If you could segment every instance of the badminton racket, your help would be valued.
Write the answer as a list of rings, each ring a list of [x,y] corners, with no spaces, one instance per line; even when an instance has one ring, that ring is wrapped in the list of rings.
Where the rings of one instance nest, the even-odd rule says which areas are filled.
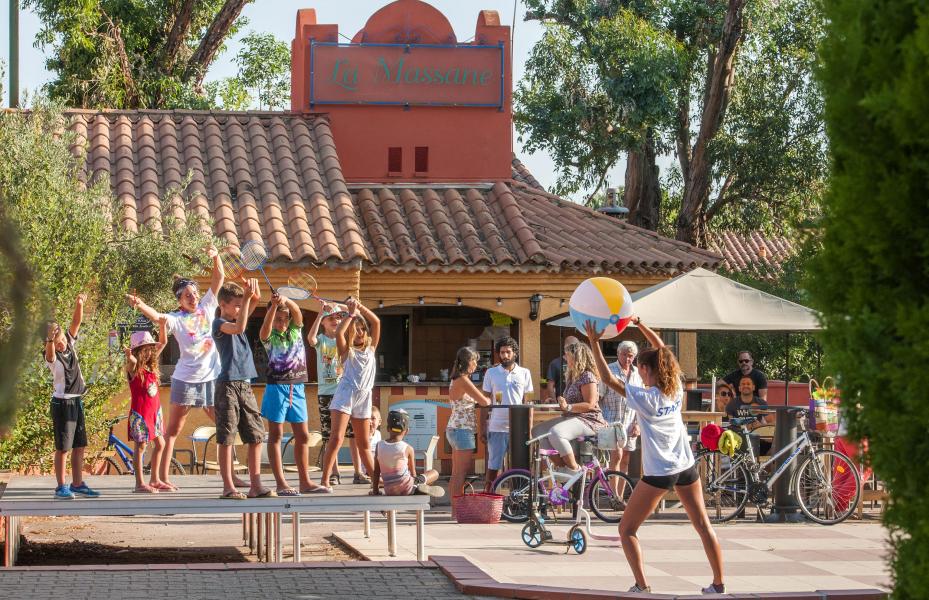
[[[238,279],[245,270],[244,266],[236,256],[226,251],[222,251],[219,255],[224,268],[224,273],[227,278],[232,279]],[[197,257],[184,253],[183,257],[187,259],[191,264],[202,271],[211,266],[211,264]]]
[[[241,247],[238,260],[245,269],[249,271],[260,271],[265,279],[273,295],[275,290],[263,268],[268,258],[267,250],[262,242],[255,241],[248,241]]]
[[[318,284],[315,278],[307,272],[303,274],[289,279],[287,289],[299,290],[307,294],[303,299],[311,297],[320,301],[343,304],[348,300],[339,300],[322,297],[317,294],[318,288]],[[288,294],[279,291],[283,296]]]

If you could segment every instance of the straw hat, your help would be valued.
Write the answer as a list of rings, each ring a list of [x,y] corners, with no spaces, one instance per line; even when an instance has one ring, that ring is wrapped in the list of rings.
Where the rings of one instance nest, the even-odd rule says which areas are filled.
[[[137,331],[132,333],[130,340],[130,349],[133,350],[140,347],[150,345],[158,345],[149,331]]]

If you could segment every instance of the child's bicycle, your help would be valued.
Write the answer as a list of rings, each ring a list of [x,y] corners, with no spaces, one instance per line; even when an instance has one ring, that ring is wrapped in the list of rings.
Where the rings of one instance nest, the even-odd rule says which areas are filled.
[[[770,506],[774,484],[785,472],[791,463],[799,460],[799,465],[789,485],[796,496],[801,511],[811,521],[826,525],[838,524],[848,518],[856,509],[861,491],[860,477],[857,466],[845,455],[835,450],[817,449],[806,427],[807,410],[797,410],[801,434],[793,441],[761,464],[752,449],[747,426],[756,421],[757,416],[732,418],[728,427],[742,438],[741,450],[731,458],[717,451],[703,449],[697,452],[695,458],[704,483],[704,496],[711,519],[717,522],[727,521],[742,513],[748,500],[755,504],[763,517],[763,510]],[[781,466],[775,466],[778,460],[786,455]]]
[[[105,456],[103,459],[106,465],[104,475],[134,475],[133,459],[134,453],[130,447],[114,434],[114,426],[129,417],[123,416],[111,420],[108,424],[109,430],[105,452],[115,452],[122,465],[111,456]],[[172,457],[171,462],[171,475],[185,475],[186,471],[179,461]],[[150,464],[145,464],[143,473],[150,473]]]
[[[555,470],[549,457],[558,453],[538,449],[532,455],[541,472],[547,473],[544,477],[539,474],[533,478],[531,470],[521,469],[510,469],[500,475],[492,484],[492,493],[504,496],[502,518],[508,521],[518,523],[527,521],[530,516],[532,480],[536,482],[537,492],[548,497],[551,504],[556,507],[572,506],[572,512],[576,517],[578,497],[583,496],[586,504],[598,518],[607,523],[617,523],[621,520],[626,501],[631,494],[634,483],[626,474],[619,471],[604,469],[595,448],[588,448],[580,453],[579,462],[585,463],[585,478],[578,484],[581,475],[575,475],[567,482],[561,483],[567,476]],[[527,441],[527,445],[536,443],[544,436]],[[590,436],[584,444],[591,445],[590,440],[596,441],[596,436]]]
[[[577,554],[583,554],[587,548],[587,538],[609,541],[619,541],[619,536],[601,535],[591,533],[590,514],[585,506],[585,496],[590,501],[592,495],[591,490],[598,484],[605,489],[606,496],[615,498],[605,476],[611,472],[622,478],[626,486],[626,491],[631,494],[633,484],[625,474],[603,470],[591,448],[596,442],[598,436],[586,436],[578,439],[582,447],[581,456],[589,455],[591,460],[582,464],[581,469],[563,483],[557,483],[550,474],[546,479],[550,478],[554,486],[546,491],[541,474],[543,461],[550,466],[548,457],[557,454],[556,450],[539,448],[538,441],[547,436],[543,435],[525,442],[536,449],[532,452],[530,473],[527,523],[521,531],[521,538],[528,547],[535,548],[545,543],[553,543],[567,546],[567,551],[573,548]],[[575,520],[564,542],[556,542],[546,524],[549,508],[566,505],[571,499],[571,489],[576,488],[587,492],[578,496],[575,502]],[[619,522],[621,515],[620,509],[619,517],[607,522]],[[588,477],[592,473],[593,477],[588,486]],[[599,511],[591,505],[595,512],[600,516]],[[590,452],[584,451],[585,445]],[[625,503],[621,501],[621,506],[625,507]]]

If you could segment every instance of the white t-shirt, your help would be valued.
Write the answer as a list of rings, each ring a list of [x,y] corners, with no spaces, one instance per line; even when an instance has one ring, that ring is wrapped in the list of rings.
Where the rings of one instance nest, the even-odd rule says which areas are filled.
[[[681,409],[684,393],[682,388],[678,389],[673,397],[664,396],[657,387],[644,388],[631,385],[626,385],[627,403],[636,412],[642,435],[643,475],[650,476],[665,476],[683,472],[695,463],[686,429],[681,416]]]
[[[171,378],[188,383],[202,383],[214,380],[219,376],[221,368],[220,358],[212,338],[211,327],[218,303],[211,289],[201,299],[195,312],[175,311],[167,314],[167,325],[169,333],[175,337],[179,346],[180,357]]]
[[[531,374],[529,370],[518,365],[514,366],[509,372],[499,364],[487,370],[483,383],[483,391],[490,393],[494,403],[497,392],[501,392],[501,405],[518,405],[523,403],[524,394],[533,392]],[[496,410],[491,409],[491,413],[488,428],[488,432],[509,432],[509,410],[500,409]]]

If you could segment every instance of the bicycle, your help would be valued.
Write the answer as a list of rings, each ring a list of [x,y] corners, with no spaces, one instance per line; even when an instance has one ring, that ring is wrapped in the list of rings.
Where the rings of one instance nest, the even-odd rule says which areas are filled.
[[[619,523],[627,500],[635,483],[626,474],[619,471],[603,469],[601,462],[590,447],[588,452],[581,452],[580,457],[589,456],[590,460],[582,464],[582,468],[570,477],[556,472],[549,457],[552,453],[539,450],[540,462],[548,474],[544,477],[537,478],[538,494],[546,497],[555,506],[577,505],[574,488],[580,481],[586,505],[605,523]],[[519,523],[524,522],[529,518],[531,503],[531,482],[533,478],[531,472],[525,469],[511,469],[499,475],[492,485],[492,492],[504,496],[502,518],[510,522]],[[593,446],[591,439],[596,440],[595,435],[588,438],[581,438],[583,444]],[[527,445],[537,443],[546,435],[528,440]],[[568,479],[563,484],[557,479]],[[616,483],[615,489],[610,483]]]
[[[861,490],[860,476],[857,468],[847,456],[835,450],[817,449],[806,427],[806,410],[798,410],[801,433],[797,439],[781,449],[761,464],[755,456],[748,438],[747,425],[757,420],[757,416],[732,418],[728,428],[741,436],[743,450],[730,460],[728,467],[723,469],[723,454],[705,449],[698,451],[695,457],[704,482],[703,490],[711,520],[725,523],[740,514],[750,499],[762,515],[770,503],[774,484],[796,460],[801,461],[789,485],[796,495],[801,510],[808,519],[819,524],[830,525],[841,523],[851,515],[857,506]],[[777,468],[772,467],[778,459],[788,455]],[[764,473],[770,466],[773,470],[768,474]]]
[[[104,475],[134,475],[133,459],[134,451],[124,442],[114,434],[114,426],[121,421],[126,420],[128,416],[122,416],[113,419],[108,423],[109,429],[107,444],[103,450],[107,452],[114,451],[116,455],[121,460],[122,466],[111,456],[104,457],[106,468]],[[171,475],[186,475],[186,469],[172,456],[171,463]],[[143,473],[150,473],[151,464],[143,467]]]

